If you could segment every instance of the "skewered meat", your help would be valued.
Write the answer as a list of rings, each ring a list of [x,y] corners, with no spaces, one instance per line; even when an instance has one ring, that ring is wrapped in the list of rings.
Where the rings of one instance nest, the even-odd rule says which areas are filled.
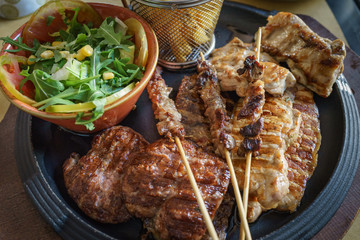
[[[298,124],[298,115],[292,111],[293,94],[287,90],[282,97],[274,97],[267,95],[263,109],[263,129],[260,134],[260,138],[262,142],[259,151],[253,154],[250,178],[249,201],[248,216],[249,222],[254,222],[261,212],[272,208],[276,208],[281,199],[289,193],[289,181],[287,175],[288,165],[284,153],[291,141],[289,132],[294,130]],[[237,178],[239,182],[239,187],[243,186],[245,171],[245,151],[239,151],[239,148],[235,148],[232,152],[232,157]],[[242,127],[249,125],[249,119],[245,118],[237,119],[233,118],[233,135],[238,147],[245,137],[238,133]],[[241,104],[239,104],[234,113],[235,117],[241,108]]]
[[[181,123],[183,124],[186,134],[186,138],[191,140],[204,149],[212,152],[213,150],[210,131],[209,120],[204,116],[205,108],[204,104],[201,99],[199,93],[199,85],[197,79],[197,74],[192,76],[185,76],[179,88],[175,103],[178,110],[182,116]]]
[[[237,72],[237,70],[243,68],[246,57],[256,55],[253,45],[242,42],[241,40],[235,37],[235,38],[223,47],[213,50],[210,61],[216,70],[222,91],[236,91],[240,97],[244,97],[248,84],[248,79],[240,76]],[[287,87],[291,87],[295,85],[295,78],[290,71],[285,68],[278,65],[275,60],[266,53],[260,53],[260,62],[264,69],[263,82],[264,80],[264,87],[267,92],[273,95],[278,96],[282,95]]]
[[[243,101],[243,105],[237,115],[237,119],[242,118],[244,122],[248,119],[248,125],[241,128],[239,132],[244,138],[239,149],[240,151],[243,150],[246,152],[254,152],[260,150],[261,140],[259,135],[263,127],[263,119],[261,118],[263,106],[265,102],[265,98],[264,83],[260,78],[262,78],[264,68],[260,63],[256,61],[254,56],[247,56],[244,62],[244,68],[238,70],[238,74],[249,80],[249,84],[246,90],[245,97]]]
[[[127,161],[131,161],[130,154],[144,148],[148,143],[140,134],[127,127],[117,126],[108,129],[95,137],[92,143],[92,147],[86,155],[80,158],[79,154],[74,153],[63,163],[64,177],[65,185],[69,194],[74,200],[82,211],[90,217],[98,221],[106,223],[118,223],[126,221],[131,217],[124,204],[121,195],[121,188],[123,169]]]
[[[147,146],[145,150],[135,155],[134,159],[125,171],[122,189],[126,206],[130,213],[137,217],[145,219],[145,223],[147,228],[152,231],[156,239],[201,239],[206,230],[206,227],[196,199],[177,148],[176,144],[165,139],[161,139]],[[183,140],[182,145],[185,151],[186,155],[210,216],[213,218],[227,190],[230,178],[228,169],[225,163],[215,156],[207,153],[189,141]]]
[[[185,135],[185,130],[181,123],[181,114],[177,110],[174,101],[168,97],[173,88],[168,87],[158,71],[157,70],[152,78],[149,82],[147,86],[149,97],[152,102],[153,111],[154,111],[155,118],[159,120],[157,124],[157,128],[160,135],[164,135],[170,138],[177,135],[180,139],[183,139]]]
[[[232,127],[229,116],[228,117],[225,104],[220,94],[220,88],[216,74],[216,71],[212,67],[207,61],[200,61],[197,66],[198,74],[198,80],[201,87],[199,91],[200,96],[204,103],[206,108],[205,115],[210,120],[210,125],[211,139],[215,148],[215,152],[219,155],[222,155],[225,151],[225,149],[230,150],[235,147],[235,142],[231,134]]]
[[[334,83],[343,70],[343,61],[346,55],[345,44],[339,39],[333,41],[319,36],[315,33],[297,16],[293,14],[285,12],[280,12],[274,16],[269,16],[267,25],[262,28],[262,37],[261,42],[263,51],[268,53],[279,61],[285,61],[296,78],[298,82],[304,85],[321,96],[326,97],[330,95]]]
[[[285,153],[285,157],[288,163],[289,193],[282,199],[277,208],[278,210],[294,212],[299,205],[304,193],[307,181],[309,180],[313,173],[317,164],[317,153],[319,149],[321,141],[319,115],[318,110],[314,101],[312,92],[306,89],[303,86],[297,85],[298,91],[296,92],[293,107],[301,113],[301,119],[300,130],[298,135],[290,145]]]

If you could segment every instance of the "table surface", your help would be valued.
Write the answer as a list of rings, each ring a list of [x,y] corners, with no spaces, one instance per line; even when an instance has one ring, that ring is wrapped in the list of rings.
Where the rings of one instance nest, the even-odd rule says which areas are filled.
[[[18,111],[18,109],[10,105],[6,98],[0,92],[0,148],[1,152],[0,161],[0,201],[0,239],[51,239],[56,240],[60,238],[52,228],[43,219],[38,211],[32,204],[24,189],[17,171],[16,163],[14,153],[14,140],[15,122]],[[243,3],[270,10],[288,11],[311,16],[327,28],[332,33],[337,37],[347,42],[333,14],[327,4],[325,0],[289,1],[249,0],[235,0]],[[360,189],[356,186],[352,186],[343,204],[334,217],[313,239],[342,239],[346,240],[357,239],[360,234],[360,218],[354,219],[359,207],[357,203],[360,196]],[[15,20],[8,20],[0,19],[0,36],[8,36],[13,32],[21,25],[28,20],[29,16]],[[87,2],[101,2],[121,5],[121,0],[91,0]],[[354,180],[359,183],[360,176],[359,171]],[[345,229],[350,229],[344,237]]]

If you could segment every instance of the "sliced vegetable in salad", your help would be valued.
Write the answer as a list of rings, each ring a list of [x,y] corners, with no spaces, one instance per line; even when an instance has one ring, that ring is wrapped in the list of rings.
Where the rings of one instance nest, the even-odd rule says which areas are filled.
[[[141,25],[136,19],[129,19],[124,22],[116,18],[109,17],[104,20],[98,28],[93,28],[91,23],[85,24],[80,24],[77,19],[80,8],[75,8],[71,18],[63,17],[66,29],[51,33],[52,42],[41,43],[35,39],[30,47],[21,37],[16,40],[6,37],[0,39],[12,45],[13,49],[5,50],[9,53],[0,56],[0,74],[11,74],[5,68],[16,59],[21,68],[20,74],[23,78],[18,86],[19,92],[12,94],[17,98],[37,108],[48,112],[77,113],[76,124],[85,125],[89,131],[94,128],[93,122],[104,114],[104,105],[113,102],[133,89],[136,83],[142,78],[147,58],[147,41]],[[23,91],[30,81],[34,87],[34,101]],[[24,50],[30,56],[26,58],[11,54]],[[51,25],[55,17],[48,16],[45,23]],[[9,86],[10,91],[15,90],[16,82]],[[83,117],[86,112],[90,112],[90,117]]]

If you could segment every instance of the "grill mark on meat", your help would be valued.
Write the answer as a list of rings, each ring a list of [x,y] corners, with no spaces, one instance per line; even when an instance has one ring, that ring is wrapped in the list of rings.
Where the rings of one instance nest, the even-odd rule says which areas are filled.
[[[259,150],[253,154],[250,178],[250,183],[248,215],[249,222],[255,221],[262,212],[277,207],[281,199],[288,194],[289,188],[289,182],[287,174],[288,165],[284,154],[288,145],[291,141],[289,132],[295,131],[295,127],[294,112],[292,108],[293,96],[290,91],[286,91],[283,97],[273,97],[268,94],[265,98],[265,103],[263,107],[263,129],[260,133],[260,138],[262,142]],[[231,151],[235,170],[240,188],[243,188],[246,161],[245,156],[245,152],[240,150],[240,147],[237,147]],[[239,146],[244,141],[244,137],[239,133],[240,129],[246,126],[250,123],[249,119],[235,119],[233,121],[233,136],[236,141],[236,146]],[[234,113],[235,116],[241,108],[241,104],[238,104]]]
[[[69,194],[84,213],[90,217],[100,222],[107,223],[120,223],[128,220],[132,217],[127,210],[122,199],[121,187],[123,170],[127,162],[131,162],[131,154],[144,148],[148,143],[140,134],[127,127],[117,126],[106,130],[95,137],[92,142],[92,147],[86,155],[82,157],[78,154],[74,153],[63,163],[63,172],[65,185]]]
[[[343,62],[346,55],[345,44],[339,39],[333,41],[319,36],[315,33],[298,17],[290,13],[280,12],[274,16],[269,16],[267,25],[262,28],[262,50],[268,53],[280,62],[285,61],[296,78],[298,82],[302,84],[323,97],[328,97],[332,91],[332,86],[343,70]]]
[[[206,226],[199,210],[196,198],[189,181],[179,153],[175,143],[165,139],[161,139],[145,147],[145,150],[135,155],[134,159],[125,170],[124,178],[122,188],[126,205],[130,213],[140,218],[144,219],[146,226],[156,236],[162,239],[201,239],[206,231]],[[198,148],[191,141],[182,140],[182,145],[211,218],[213,218],[226,192],[229,183],[230,175],[226,164],[221,161],[221,159]]]
[[[295,95],[295,100],[294,109],[297,109],[301,114],[302,121],[300,127],[299,134],[296,140],[292,142],[286,151],[285,156],[289,166],[288,173],[289,183],[290,181],[289,192],[286,197],[282,200],[277,209],[283,211],[287,211],[294,212],[300,203],[304,193],[307,182],[309,180],[313,173],[317,164],[318,152],[321,142],[320,126],[318,110],[313,99],[313,94],[302,86],[298,85],[298,90]]]
[[[235,143],[233,138],[231,135],[231,125],[229,116],[227,115],[225,102],[224,101],[220,94],[220,87],[216,76],[216,72],[208,61],[199,61],[197,67],[198,75],[198,79],[200,86],[199,92],[200,96],[204,103],[206,109],[205,112],[205,116],[210,120],[210,126],[211,140],[213,144],[215,149],[215,153],[219,155],[223,155],[226,149],[230,150],[235,147]]]
[[[183,124],[186,134],[185,138],[192,140],[199,146],[208,151],[213,152],[213,146],[211,140],[209,121],[204,115],[205,111],[205,107],[203,102],[199,94],[199,85],[197,81],[197,74],[192,76],[185,76],[182,81],[175,101],[176,107],[182,116],[181,123]]]
[[[237,118],[246,118],[250,116],[254,115],[254,111],[260,107],[261,105],[261,103],[264,99],[263,95],[258,95],[254,96],[250,96],[248,101],[245,106],[241,110],[237,116]]]
[[[185,130],[181,123],[181,114],[177,110],[174,101],[168,96],[173,89],[167,86],[164,80],[161,76],[158,70],[156,70],[154,75],[149,82],[147,86],[149,97],[152,102],[152,106],[154,113],[156,119],[158,119],[157,128],[160,135],[169,137],[170,138],[177,136],[181,139],[183,139],[185,135]]]
[[[250,152],[255,152],[260,150],[261,143],[261,139],[257,138],[246,138],[246,136],[241,144],[241,147],[247,152],[252,151]]]

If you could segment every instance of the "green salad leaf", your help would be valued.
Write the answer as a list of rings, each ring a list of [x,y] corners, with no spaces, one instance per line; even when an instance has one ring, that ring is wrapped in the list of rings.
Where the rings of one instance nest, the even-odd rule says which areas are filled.
[[[13,45],[14,49],[6,51],[13,52],[25,51],[31,54],[28,60],[29,65],[23,68],[21,75],[25,77],[20,84],[20,91],[26,82],[31,81],[35,88],[35,98],[36,102],[33,106],[46,111],[55,105],[64,105],[75,106],[81,103],[92,103],[93,108],[86,112],[77,110],[76,124],[82,124],[90,130],[94,129],[93,122],[103,115],[107,97],[142,79],[144,68],[133,64],[135,45],[131,40],[132,36],[126,34],[127,26],[118,19],[110,17],[105,19],[99,28],[92,28],[92,24],[81,24],[76,20],[80,9],[74,9],[74,16],[70,19],[63,13],[64,22],[68,28],[50,35],[56,38],[54,43],[40,43],[34,39],[32,48],[22,42],[22,38],[14,40],[9,37],[0,38],[4,42]],[[52,24],[54,17],[50,16],[45,20],[48,26]]]

